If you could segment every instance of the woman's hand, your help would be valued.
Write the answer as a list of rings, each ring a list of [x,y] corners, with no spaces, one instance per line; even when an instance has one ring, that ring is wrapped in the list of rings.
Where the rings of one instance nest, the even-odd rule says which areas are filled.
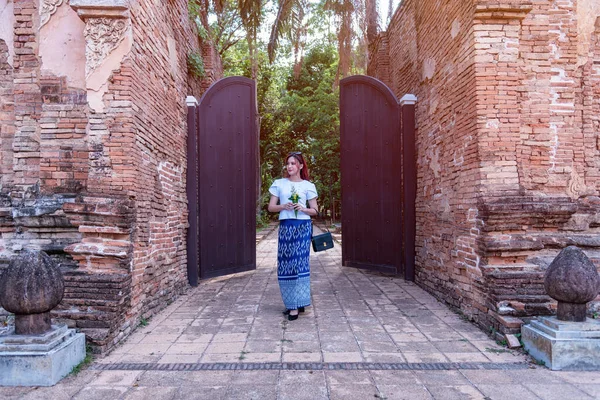
[[[306,208],[299,204],[294,204],[294,208],[293,209],[304,213],[310,216],[312,215],[312,213],[311,208]]]
[[[299,204],[295,204],[290,202],[291,203],[287,203],[283,205],[282,204],[283,210],[291,211],[297,208],[295,207],[300,205]]]

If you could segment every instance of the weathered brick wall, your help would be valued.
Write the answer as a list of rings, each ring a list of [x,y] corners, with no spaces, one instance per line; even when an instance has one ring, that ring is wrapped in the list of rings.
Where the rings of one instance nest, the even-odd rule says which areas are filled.
[[[179,293],[187,285],[186,248],[187,204],[185,182],[187,123],[186,94],[200,94],[199,86],[188,92],[187,55],[193,51],[201,53],[201,49],[191,46],[190,41],[195,35],[190,25],[182,29],[170,29],[180,25],[179,20],[187,9],[187,0],[171,1],[168,7],[156,7],[151,5],[133,10],[132,18],[140,23],[134,24],[134,41],[132,59],[140,60],[132,64],[132,74],[135,79],[131,93],[132,104],[136,109],[132,123],[135,134],[134,150],[136,155],[135,165],[139,170],[136,177],[136,221],[134,233],[133,266],[133,307],[130,311],[131,315],[150,316],[173,299],[175,293]],[[147,38],[152,36],[158,28],[165,34],[149,43]]]
[[[598,86],[598,25],[590,28],[590,19],[577,16],[600,15],[600,7],[590,1],[509,1],[479,0],[475,2],[452,1],[446,2],[405,0],[394,16],[385,36],[388,50],[381,50],[381,41],[374,43],[375,57],[370,66],[370,74],[383,79],[399,97],[406,93],[417,94],[418,154],[417,245],[417,282],[440,298],[460,309],[483,326],[503,331],[517,330],[523,316],[552,313],[554,304],[543,292],[543,271],[561,248],[573,244],[582,247],[595,262],[600,263],[600,238],[597,231],[600,207],[599,189]]]
[[[588,141],[597,142],[598,130],[586,128],[585,119],[594,118],[590,108],[586,109],[584,97],[585,81],[584,70],[594,64],[593,56],[578,53],[580,48],[598,49],[595,45],[579,46],[584,42],[591,44],[580,32],[582,28],[577,16],[582,12],[599,16],[600,10],[593,7],[590,1],[517,2],[499,13],[490,5],[478,5],[474,26],[479,33],[475,38],[481,52],[476,56],[478,87],[489,87],[490,82],[495,82],[493,95],[478,92],[478,104],[487,104],[478,109],[478,129],[482,161],[488,168],[482,168],[480,215],[483,224],[481,246],[485,259],[483,266],[485,285],[488,289],[488,323],[498,328],[504,326],[515,330],[520,322],[516,317],[553,312],[554,304],[545,295],[542,284],[543,272],[561,248],[571,245],[582,247],[596,263],[600,265],[600,238],[595,227],[599,218],[600,202],[598,195],[598,148],[590,150]]]
[[[48,2],[42,13],[36,0],[14,0],[14,11],[9,19],[2,12],[0,25],[7,21],[14,25],[14,56],[0,35],[0,119],[2,123],[0,209],[0,269],[21,249],[43,249],[61,263],[66,282],[65,297],[55,313],[57,317],[84,332],[99,351],[110,348],[130,332],[143,317],[148,318],[175,298],[187,285],[185,239],[187,204],[185,194],[186,134],[186,95],[200,96],[203,89],[222,74],[218,56],[205,44],[201,47],[193,24],[188,19],[187,0],[173,0],[160,7],[150,0],[138,1],[125,8],[123,1],[104,2],[91,12],[78,0]],[[205,55],[206,78],[202,81],[187,74],[187,55],[192,52]],[[97,18],[99,12],[108,18]]]
[[[61,139],[49,131],[45,119],[61,100],[62,95],[68,96],[68,91],[63,91],[60,82],[53,82],[43,79],[40,74],[40,61],[38,56],[39,42],[36,27],[40,25],[36,2],[24,1],[13,1],[11,16],[2,13],[4,27],[3,34],[7,34],[6,23],[13,24],[12,38],[8,41],[14,45],[12,49],[2,46],[0,53],[3,74],[2,97],[2,186],[0,192],[2,207],[0,214],[0,229],[3,237],[0,243],[0,257],[5,260],[12,252],[21,250],[26,243],[38,248],[43,246],[52,254],[59,246],[72,240],[76,230],[68,226],[60,209],[66,198],[59,189],[55,191],[60,194],[53,198],[43,186],[42,181],[51,177],[52,173],[59,174],[58,167],[51,159],[50,148]],[[12,66],[7,61],[12,53]],[[65,106],[72,107],[71,98]],[[56,227],[50,234],[50,227]]]
[[[10,208],[11,201],[7,190],[12,184],[13,149],[12,148],[15,129],[14,122],[14,107],[13,70],[12,66],[9,62],[9,48],[5,39],[0,39],[0,234],[8,234],[13,230],[12,223],[12,216]],[[6,242],[0,242],[0,254],[6,253]]]
[[[473,281],[481,275],[476,242],[479,233],[474,211],[477,201],[476,186],[478,162],[475,119],[476,107],[473,98],[475,79],[473,72],[473,41],[470,23],[473,17],[473,9],[469,3],[458,0],[447,2],[442,13],[437,8],[437,2],[405,0],[393,17],[386,35],[389,41],[387,61],[377,64],[390,65],[380,72],[380,67],[370,73],[390,86],[398,98],[409,92],[417,95],[418,157],[417,226],[417,282],[454,306],[469,310],[474,307]],[[381,57],[379,48],[376,58]]]
[[[380,80],[389,84],[390,83],[389,60],[389,43],[388,32],[385,31],[380,33],[369,47],[369,61],[367,67],[367,75],[375,76]],[[376,50],[376,52],[372,52],[372,50]]]

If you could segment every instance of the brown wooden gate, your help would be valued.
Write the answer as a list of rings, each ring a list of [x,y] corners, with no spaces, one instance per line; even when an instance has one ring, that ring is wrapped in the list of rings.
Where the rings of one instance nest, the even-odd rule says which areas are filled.
[[[347,266],[403,275],[408,280],[414,280],[414,199],[416,187],[414,133],[414,105],[409,108],[401,107],[392,91],[377,79],[366,76],[353,76],[340,81],[341,174],[342,194],[342,263]]]
[[[256,209],[258,178],[258,138],[256,88],[254,81],[243,77],[229,77],[216,82],[205,92],[197,107],[188,107],[188,182],[187,187],[189,214],[188,251],[188,276],[190,284],[197,285],[199,279],[207,278],[256,269]]]

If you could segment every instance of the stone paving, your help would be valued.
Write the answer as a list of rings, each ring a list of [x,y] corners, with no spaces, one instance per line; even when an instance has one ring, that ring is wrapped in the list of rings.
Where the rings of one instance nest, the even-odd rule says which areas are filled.
[[[336,399],[583,399],[600,398],[600,372],[553,372],[535,364],[526,356],[498,345],[479,329],[461,318],[415,285],[398,278],[341,267],[341,250],[339,246],[329,251],[311,255],[313,305],[295,321],[284,320],[276,275],[276,230],[257,244],[258,267],[255,271],[203,281],[138,330],[122,345],[77,375],[68,377],[52,388],[0,388],[0,398],[49,399]]]

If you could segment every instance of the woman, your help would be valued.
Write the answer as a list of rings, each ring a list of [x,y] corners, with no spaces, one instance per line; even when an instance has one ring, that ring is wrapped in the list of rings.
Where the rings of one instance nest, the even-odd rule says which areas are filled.
[[[311,216],[317,216],[317,192],[314,184],[309,181],[309,171],[301,152],[293,152],[287,156],[284,178],[275,180],[269,189],[271,196],[268,208],[269,212],[279,212],[280,223],[278,241],[278,279],[282,297],[286,310],[283,314],[287,314],[290,321],[298,318],[298,313],[303,312],[305,307],[310,305],[310,269],[309,265],[310,243],[312,232]]]

